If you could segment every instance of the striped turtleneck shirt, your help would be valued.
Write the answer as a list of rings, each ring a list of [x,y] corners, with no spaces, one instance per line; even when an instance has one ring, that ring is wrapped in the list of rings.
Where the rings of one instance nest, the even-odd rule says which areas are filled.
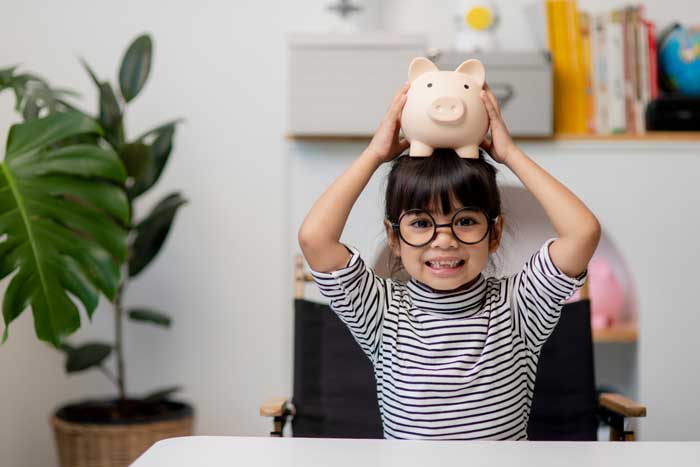
[[[517,274],[500,278],[480,276],[469,289],[451,293],[439,293],[413,279],[406,283],[380,278],[367,266],[354,248],[349,248],[353,256],[345,268],[327,273],[311,272],[322,294],[330,300],[330,306],[348,327],[355,339],[372,362],[377,385],[377,394],[385,439],[525,440],[540,349],[557,324],[563,303],[583,284],[586,272],[575,278],[569,277],[559,270],[549,256],[550,240],[525,263]]]

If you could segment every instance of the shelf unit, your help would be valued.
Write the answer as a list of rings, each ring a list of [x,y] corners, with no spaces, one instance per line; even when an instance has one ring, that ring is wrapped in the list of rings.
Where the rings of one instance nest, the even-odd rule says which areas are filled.
[[[618,134],[604,135],[582,134],[557,134],[547,137],[542,136],[524,137],[514,137],[514,140],[519,141],[546,142],[549,141],[555,142],[562,141],[601,141],[605,142],[620,141],[638,141],[643,142],[647,141],[690,142],[700,142],[700,131],[695,132],[648,132],[644,134]],[[352,135],[288,134],[284,138],[294,141],[326,141],[330,142],[355,141],[363,141],[371,139],[372,135],[368,134]]]

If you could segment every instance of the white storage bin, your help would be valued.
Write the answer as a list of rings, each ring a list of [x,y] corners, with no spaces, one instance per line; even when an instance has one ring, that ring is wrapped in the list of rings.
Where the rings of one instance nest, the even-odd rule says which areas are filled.
[[[293,136],[367,136],[374,133],[394,94],[408,78],[408,65],[413,57],[426,55],[426,42],[424,37],[412,35],[364,34],[296,34],[288,36],[289,54],[289,72],[288,133]]]

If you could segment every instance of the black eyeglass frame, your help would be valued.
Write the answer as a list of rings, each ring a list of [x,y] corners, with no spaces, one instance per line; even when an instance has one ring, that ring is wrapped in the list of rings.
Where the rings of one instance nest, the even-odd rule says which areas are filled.
[[[432,242],[437,237],[438,228],[445,227],[449,227],[455,239],[461,243],[468,245],[475,245],[487,238],[498,218],[498,215],[494,218],[490,219],[484,209],[472,206],[465,206],[456,211],[453,215],[449,223],[441,224],[437,224],[433,216],[427,211],[423,209],[413,209],[405,211],[399,218],[397,223],[389,221],[390,225],[402,241],[410,246],[418,248],[425,246]],[[400,226],[401,221],[405,216],[417,212],[426,213],[433,223],[433,234],[429,240],[421,244],[412,244],[405,239],[401,233]],[[477,211],[482,213],[487,220],[487,228],[483,237],[477,241],[473,242],[467,242],[460,239],[454,230],[454,222],[456,217],[463,211]]]

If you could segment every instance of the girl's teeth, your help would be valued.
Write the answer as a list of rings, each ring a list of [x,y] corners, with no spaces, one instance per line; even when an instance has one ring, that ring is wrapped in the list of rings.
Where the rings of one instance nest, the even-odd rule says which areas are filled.
[[[432,261],[428,263],[433,267],[438,268],[452,268],[456,267],[459,263],[459,259],[454,261],[446,261],[448,262],[442,261],[438,262]]]

